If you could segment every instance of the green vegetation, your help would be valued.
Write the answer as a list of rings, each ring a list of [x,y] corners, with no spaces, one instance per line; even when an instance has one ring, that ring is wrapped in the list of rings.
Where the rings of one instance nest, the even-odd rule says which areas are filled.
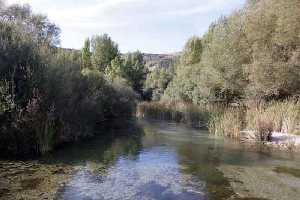
[[[92,136],[95,128],[109,120],[131,117],[135,109],[136,99],[150,99],[155,102],[141,104],[138,109],[141,115],[185,122],[202,127],[205,123],[213,133],[239,138],[241,130],[252,130],[260,140],[269,140],[273,131],[279,131],[297,134],[299,130],[299,119],[300,71],[300,4],[299,0],[284,1],[280,0],[265,0],[255,1],[249,0],[243,8],[213,23],[202,37],[195,36],[188,40],[183,50],[175,61],[171,56],[150,54],[146,56],[139,52],[121,54],[117,44],[107,34],[97,35],[86,39],[81,51],[59,48],[60,29],[45,16],[32,13],[30,7],[14,5],[7,7],[0,3],[0,67],[0,120],[1,124],[0,147],[1,152],[12,152],[16,154],[33,153],[43,153],[49,151],[62,142],[72,141],[84,137]],[[153,57],[168,61],[167,65],[162,64],[147,70],[144,58],[153,62]]]
[[[150,93],[151,99],[154,101],[159,101],[164,93],[165,90],[172,79],[173,75],[173,68],[171,67],[167,68],[161,68],[155,69],[151,72],[147,74],[147,79],[146,77],[145,85],[144,89],[146,93]]]
[[[151,118],[163,120],[169,120],[188,124],[194,127],[202,128],[207,127],[207,125],[209,118],[209,113],[207,108],[205,107],[200,107],[192,104],[180,102],[143,102],[145,103],[141,103],[138,105],[137,114],[138,116],[144,118]]]
[[[81,62],[82,69],[91,68],[92,64],[91,66],[91,55],[90,40],[88,39],[86,39],[84,45],[83,49],[82,50],[82,64]]]
[[[99,36],[97,35],[92,37],[91,41],[92,55],[91,60],[92,58],[92,65],[94,69],[98,69],[99,71],[104,72],[106,68],[110,66],[111,65],[111,61],[115,59],[116,57],[120,55],[119,48],[118,50],[118,45],[114,42],[112,40],[107,34],[106,34]]]
[[[96,128],[111,120],[128,118],[132,117],[135,110],[136,95],[132,88],[138,91],[142,81],[141,72],[144,66],[139,53],[128,54],[128,59],[122,60],[117,46],[108,35],[94,36],[91,41],[87,39],[81,51],[58,48],[59,42],[60,29],[44,16],[33,13],[28,5],[21,6],[17,5],[6,7],[1,5],[0,26],[0,95],[0,150],[1,154],[11,155],[38,154],[50,151],[59,144],[76,140],[80,138],[93,136]]]
[[[217,22],[211,25],[208,32],[201,38],[194,37],[189,40],[180,56],[179,62],[176,64],[174,77],[165,91],[165,95],[167,99],[192,102],[199,105],[203,102],[213,102],[220,101],[226,103],[240,101],[249,99],[264,100],[268,101],[273,99],[277,100],[299,95],[300,90],[299,87],[300,73],[299,68],[299,49],[300,44],[299,31],[300,29],[299,0],[284,1],[280,0],[262,0],[258,1],[248,1],[243,9],[237,11],[229,16],[220,18]]]
[[[235,138],[241,138],[241,131],[247,130],[254,131],[254,139],[265,141],[266,140],[270,140],[273,131],[280,132],[295,134],[299,132],[300,108],[299,101],[289,99],[284,101],[276,101],[265,103],[256,104],[252,105],[250,104],[242,108],[227,108],[223,111],[216,114],[210,119],[210,131],[215,134],[224,135]]]
[[[268,0],[252,1],[248,0],[244,7],[228,16],[220,18],[217,22],[213,23],[202,38],[192,37],[186,44],[177,61],[171,69],[172,73],[166,73],[167,69],[162,69],[152,72],[147,78],[145,87],[153,90],[152,100],[157,101],[183,102],[201,107],[216,107],[216,109],[209,110],[210,114],[210,127],[211,132],[232,137],[239,137],[242,130],[252,130],[256,132],[256,137],[262,140],[269,140],[273,131],[281,131],[295,134],[299,132],[299,114],[300,110],[298,100],[300,92],[300,39],[299,35],[300,29],[300,4],[299,0],[284,1],[280,0]],[[156,110],[165,112],[160,103]],[[152,104],[149,108],[153,114],[154,108]],[[144,103],[143,110],[147,110]],[[221,104],[224,109],[219,109]]]

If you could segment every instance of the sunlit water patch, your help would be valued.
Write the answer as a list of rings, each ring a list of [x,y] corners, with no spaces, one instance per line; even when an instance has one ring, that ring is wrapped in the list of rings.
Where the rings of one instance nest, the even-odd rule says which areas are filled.
[[[206,199],[206,191],[205,182],[194,178],[190,175],[181,174],[175,150],[165,146],[159,146],[141,152],[137,159],[131,159],[124,157],[119,158],[115,165],[100,173],[97,170],[96,174],[88,165],[74,175],[73,179],[64,189],[61,198],[66,200],[87,199],[119,200],[120,199],[137,200],[172,199],[189,199],[193,200],[200,199]]]

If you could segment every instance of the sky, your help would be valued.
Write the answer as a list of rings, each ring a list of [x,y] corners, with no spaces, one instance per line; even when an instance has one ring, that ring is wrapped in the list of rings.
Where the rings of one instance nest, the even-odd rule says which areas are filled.
[[[192,36],[202,36],[208,29],[209,25],[223,15],[228,15],[233,11],[243,6],[246,0],[6,0],[7,4],[19,3],[23,4],[26,3],[30,4],[34,12],[47,15],[51,21],[58,25],[61,29],[61,46],[65,48],[73,48],[78,49],[82,48],[84,40],[88,37],[98,34],[99,35],[106,33],[110,35],[114,41],[118,43],[121,52],[125,53],[131,51],[139,50],[146,53],[172,53],[181,51],[186,41]]]

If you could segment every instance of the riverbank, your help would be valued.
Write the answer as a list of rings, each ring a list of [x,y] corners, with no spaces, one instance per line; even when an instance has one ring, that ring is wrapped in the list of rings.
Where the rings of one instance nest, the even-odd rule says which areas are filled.
[[[48,165],[50,164],[44,164],[37,161],[0,161],[0,199],[11,200],[27,200],[55,199],[56,194],[59,188],[68,182],[75,171],[75,168],[71,166],[62,164]]]
[[[269,141],[265,141],[264,144],[269,147],[278,149],[286,151],[293,151],[300,152],[300,136],[282,132],[272,132],[271,140]],[[255,134],[255,131],[242,131],[241,134],[240,140],[250,142],[257,142]]]
[[[197,128],[208,128],[211,134],[228,137],[249,143],[254,142],[260,142],[270,147],[288,151],[300,151],[300,105],[298,100],[291,99],[289,100],[266,103],[257,103],[253,102],[245,103],[241,103],[234,105],[227,105],[227,106],[218,104],[212,105],[206,105],[198,106],[191,104],[179,102],[151,102],[141,103],[138,107],[138,117],[149,119],[169,120],[187,124]]]

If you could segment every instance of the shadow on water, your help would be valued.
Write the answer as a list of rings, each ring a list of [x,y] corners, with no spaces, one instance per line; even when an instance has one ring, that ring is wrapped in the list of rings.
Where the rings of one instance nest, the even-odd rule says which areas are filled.
[[[104,134],[95,137],[71,144],[67,144],[60,148],[56,151],[43,156],[40,160],[44,163],[51,164],[61,163],[76,166],[80,166],[84,165],[88,162],[100,162],[105,165],[109,165],[111,163],[120,156],[125,156],[133,158],[137,156],[142,147],[141,140],[143,134],[143,130],[140,126],[131,124],[131,126],[126,128],[110,130]]]

